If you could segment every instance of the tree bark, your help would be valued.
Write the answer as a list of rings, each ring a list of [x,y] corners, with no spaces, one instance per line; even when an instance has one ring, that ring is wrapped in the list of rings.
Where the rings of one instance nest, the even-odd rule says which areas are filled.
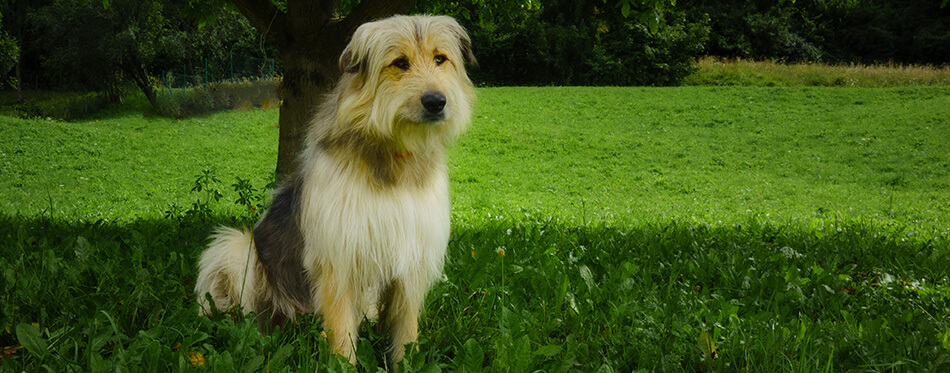
[[[415,0],[365,0],[359,3],[345,19],[337,18],[340,4],[339,0],[287,0],[287,13],[282,12],[268,0],[231,0],[238,9],[262,35],[275,45],[279,52],[284,66],[284,74],[278,90],[278,96],[282,101],[279,116],[279,139],[276,172],[279,180],[293,173],[298,167],[298,155],[303,148],[306,130],[315,111],[319,106],[325,94],[329,93],[342,73],[337,62],[340,54],[357,27],[363,23],[406,11],[412,6]]]
[[[294,173],[298,168],[298,154],[303,150],[306,131],[315,111],[321,103],[324,95],[329,93],[340,73],[326,72],[329,61],[317,61],[313,58],[318,56],[312,51],[302,50],[298,52],[290,51],[282,53],[282,60],[284,64],[284,74],[278,90],[278,96],[282,101],[279,116],[279,131],[278,158],[276,168],[278,179]]]
[[[145,95],[150,104],[154,107],[156,106],[156,95],[149,79],[149,76],[145,67],[135,56],[135,54],[130,52],[128,56],[128,60],[121,64],[119,67],[122,71],[131,77],[131,78]],[[118,96],[116,93],[115,97],[111,97],[109,99],[118,100]],[[113,96],[113,94],[118,92],[110,92],[110,96]]]

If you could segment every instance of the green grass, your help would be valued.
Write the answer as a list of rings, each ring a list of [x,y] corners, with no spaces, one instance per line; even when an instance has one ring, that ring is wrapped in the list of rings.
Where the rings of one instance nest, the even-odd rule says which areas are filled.
[[[708,223],[737,223],[758,216],[782,223],[820,218],[870,219],[915,224],[945,232],[950,225],[950,130],[950,90],[943,88],[846,89],[842,88],[733,88],[681,87],[677,88],[553,88],[541,89],[499,88],[481,92],[477,117],[471,131],[460,139],[451,163],[455,207],[460,212],[524,211],[578,220],[603,219],[633,223],[658,219]]]
[[[68,219],[105,220],[148,218],[164,211],[170,204],[185,205],[191,202],[189,189],[196,175],[207,169],[213,169],[225,188],[238,176],[250,179],[255,186],[264,186],[276,163],[277,110],[232,111],[214,115],[179,120],[156,117],[143,117],[140,111],[123,112],[116,108],[114,113],[102,113],[98,119],[78,122],[67,122],[36,120],[14,120],[0,116],[0,137],[17,140],[3,144],[0,168],[5,176],[0,183],[6,197],[0,203],[3,210],[12,213],[41,214]]]
[[[950,356],[950,96],[948,88],[501,88],[481,89],[474,123],[452,150],[453,231],[445,277],[430,293],[420,327],[420,349],[408,357],[404,371],[635,371],[943,371]],[[144,367],[160,371],[221,370],[349,371],[329,354],[316,317],[304,315],[299,324],[262,337],[251,319],[225,313],[202,319],[191,294],[197,256],[214,226],[247,224],[253,220],[229,186],[240,176],[260,190],[269,180],[276,148],[276,111],[229,112],[179,121],[141,116],[120,107],[93,120],[69,123],[0,118],[0,137],[17,140],[0,143],[0,204],[0,326],[2,370],[92,371]],[[385,340],[364,324],[358,356],[367,372],[381,367]],[[190,190],[206,168],[220,180]],[[187,354],[200,353],[207,363],[194,368]],[[225,195],[216,201],[208,187]]]

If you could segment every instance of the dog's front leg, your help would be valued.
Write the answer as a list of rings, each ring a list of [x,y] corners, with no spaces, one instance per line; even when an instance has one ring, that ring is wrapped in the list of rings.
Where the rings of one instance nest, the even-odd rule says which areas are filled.
[[[320,312],[323,317],[323,328],[327,331],[331,350],[333,353],[341,355],[349,360],[352,364],[356,365],[355,350],[355,344],[358,331],[358,319],[354,299],[353,290],[349,283],[340,284],[334,277],[332,268],[325,271],[321,277],[319,298]]]
[[[380,320],[390,332],[392,340],[390,355],[393,364],[398,363],[405,355],[405,343],[418,341],[418,319],[424,299],[426,287],[424,283],[416,283],[402,279],[397,279],[392,282],[383,294],[380,309]]]

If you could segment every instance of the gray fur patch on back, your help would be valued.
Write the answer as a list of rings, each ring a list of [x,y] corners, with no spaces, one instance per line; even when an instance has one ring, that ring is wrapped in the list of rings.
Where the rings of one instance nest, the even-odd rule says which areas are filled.
[[[310,305],[311,286],[302,263],[303,259],[304,240],[297,219],[303,177],[297,176],[292,181],[281,186],[275,193],[272,204],[254,228],[254,239],[259,261],[264,267],[267,279],[277,299],[291,300],[299,306],[304,307]]]

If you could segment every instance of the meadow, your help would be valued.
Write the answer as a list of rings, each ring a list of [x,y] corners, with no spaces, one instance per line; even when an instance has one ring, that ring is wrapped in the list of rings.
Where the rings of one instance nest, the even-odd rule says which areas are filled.
[[[401,371],[942,371],[950,367],[950,87],[843,88],[813,87],[531,88],[481,88],[473,125],[454,145],[450,158],[453,228],[445,277],[429,294],[421,324],[419,350],[409,354]],[[251,317],[223,311],[210,318],[199,317],[192,292],[196,258],[215,225],[251,225],[265,203],[276,154],[277,110],[234,111],[178,120],[142,115],[143,101],[133,101],[78,122],[0,118],[0,216],[0,357],[1,370],[105,371],[146,370],[165,371],[377,371],[385,368],[385,339],[366,323],[361,330],[357,369],[330,355],[316,315],[301,315],[300,322],[263,337]]]

